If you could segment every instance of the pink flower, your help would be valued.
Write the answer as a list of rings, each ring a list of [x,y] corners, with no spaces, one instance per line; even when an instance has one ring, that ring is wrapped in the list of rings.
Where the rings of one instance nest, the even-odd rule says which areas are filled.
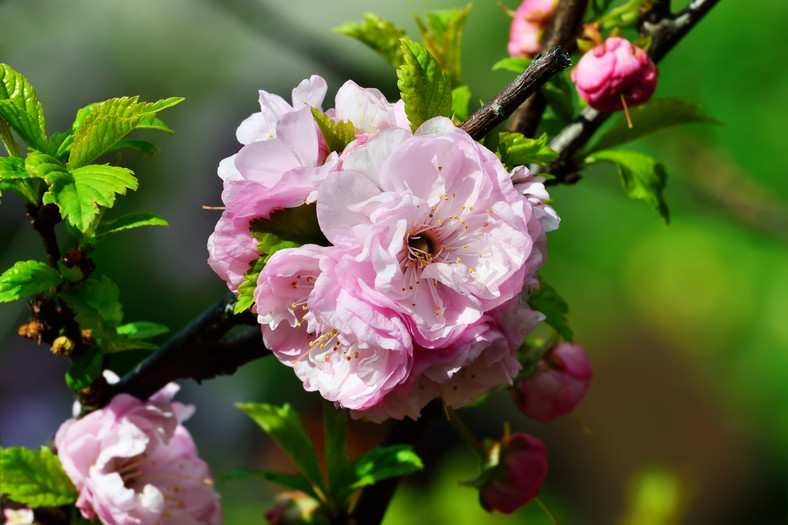
[[[222,520],[221,510],[208,466],[199,457],[190,433],[179,423],[191,415],[194,408],[170,401],[179,387],[171,383],[145,402],[125,394],[116,395],[108,405],[80,419],[70,419],[62,424],[55,437],[58,456],[66,472],[79,491],[77,506],[88,520],[98,518],[103,524],[220,524]]]
[[[329,241],[336,245],[351,246],[367,254],[365,264],[374,275],[373,288],[382,298],[381,306],[388,306],[404,319],[417,344],[427,348],[444,347],[459,338],[466,328],[480,320],[483,314],[519,294],[524,285],[535,281],[536,270],[543,260],[533,265],[534,244],[543,232],[530,203],[515,190],[510,177],[497,157],[452,124],[450,120],[438,117],[427,122],[413,135],[402,129],[385,129],[346,157],[342,170],[326,180],[319,190],[317,212],[321,228]]]
[[[236,293],[252,263],[260,257],[256,241],[249,231],[249,221],[259,218],[268,219],[273,211],[314,202],[321,182],[340,166],[337,153],[327,154],[325,143],[309,107],[320,109],[327,89],[325,81],[320,76],[312,76],[293,90],[292,105],[275,95],[260,90],[261,111],[246,119],[237,130],[238,140],[245,145],[238,153],[220,162],[218,172],[223,182],[222,200],[226,208],[208,241],[209,265],[227,284],[230,290]],[[332,119],[353,121],[360,143],[381,129],[399,126],[409,128],[402,101],[390,105],[378,90],[361,88],[349,80],[337,93],[336,108],[326,112]]]
[[[510,29],[510,37],[508,45],[508,52],[513,57],[521,57],[530,58],[539,53],[543,34],[550,22],[557,0],[524,0],[515,13]]]
[[[570,74],[579,94],[591,107],[600,111],[610,112],[623,110],[622,96],[628,106],[637,106],[648,101],[656,89],[658,70],[645,51],[626,40],[618,37],[610,37],[601,45],[596,46],[584,55]]]
[[[535,371],[530,375],[518,381],[513,390],[515,403],[523,413],[538,420],[547,421],[572,412],[584,396],[589,386],[593,373],[587,354],[580,345],[561,342],[537,363]]]
[[[20,508],[4,508],[3,513],[4,523],[7,525],[34,525],[34,513],[32,509],[25,507]]]
[[[495,510],[505,514],[510,514],[529,502],[538,495],[547,473],[546,448],[543,442],[524,433],[517,432],[509,436],[499,443],[495,443],[490,452],[489,461],[480,484],[480,501],[483,508],[489,512]]]
[[[380,422],[390,417],[400,419],[407,417],[416,420],[426,404],[437,397],[441,397],[448,407],[459,408],[475,400],[493,388],[505,384],[510,384],[521,368],[516,354],[525,337],[544,316],[530,309],[524,303],[525,295],[521,295],[483,316],[481,320],[467,328],[459,339],[445,348],[431,349],[420,347],[414,348],[414,365],[406,382],[398,386],[370,410],[351,412],[354,417],[363,417],[376,422]]]
[[[263,340],[281,362],[292,367],[308,391],[319,391],[324,398],[347,408],[362,410],[375,405],[393,388],[406,378],[411,367],[412,343],[405,325],[391,310],[379,304],[381,298],[368,284],[375,276],[356,262],[356,258],[339,248],[305,245],[298,248],[281,250],[273,255],[260,274],[255,294],[259,322],[263,327]]]

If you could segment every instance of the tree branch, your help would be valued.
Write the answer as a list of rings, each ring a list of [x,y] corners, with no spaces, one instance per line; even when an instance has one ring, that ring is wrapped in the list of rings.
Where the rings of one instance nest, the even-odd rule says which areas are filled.
[[[544,35],[541,47],[542,53],[554,46],[562,46],[570,55],[576,48],[576,42],[587,6],[589,0],[561,0],[554,11],[549,25]],[[546,107],[546,99],[539,93],[523,103],[514,114],[509,125],[509,131],[518,132],[530,137],[534,136]]]
[[[535,169],[534,172],[546,171],[556,177],[546,183],[550,185],[562,183],[572,184],[580,178],[576,173],[580,166],[575,156],[590,139],[595,132],[611,114],[597,111],[587,106],[575,120],[551,140],[548,146],[559,152],[559,157],[547,170]],[[695,0],[675,17],[669,15],[655,22],[645,21],[643,25],[643,34],[652,36],[652,43],[648,51],[649,57],[656,63],[666,56],[691,29],[717,4],[719,0]]]
[[[571,61],[565,50],[559,46],[554,46],[545,56],[538,56],[529,64],[528,68],[503,90],[496,95],[464,121],[459,127],[467,132],[476,140],[480,140],[497,125],[502,122],[525,100],[553,76],[571,65]]]
[[[104,406],[118,393],[127,393],[145,400],[171,381],[190,378],[199,381],[235,372],[239,366],[270,353],[263,344],[259,326],[252,312],[233,314],[236,298],[231,292],[224,297],[164,344],[118,383],[97,394],[96,406]]]

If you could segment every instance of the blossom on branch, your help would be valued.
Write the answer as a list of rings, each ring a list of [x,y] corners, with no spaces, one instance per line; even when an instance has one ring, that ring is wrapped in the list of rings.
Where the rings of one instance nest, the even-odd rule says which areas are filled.
[[[172,383],[144,402],[128,394],[119,394],[105,407],[78,419],[70,419],[62,424],[55,437],[58,456],[65,471],[80,493],[76,504],[84,517],[112,525],[131,524],[208,524],[213,525],[222,523],[222,513],[208,466],[197,454],[195,445],[189,433],[180,423],[193,413],[193,407],[170,401],[179,388]]]

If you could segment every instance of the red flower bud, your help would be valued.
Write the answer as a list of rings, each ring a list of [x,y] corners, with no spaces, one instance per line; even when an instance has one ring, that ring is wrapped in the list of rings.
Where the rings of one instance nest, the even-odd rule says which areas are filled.
[[[587,354],[580,345],[563,342],[559,344],[536,365],[536,369],[531,375],[520,380],[515,385],[513,391],[515,403],[521,411],[530,417],[543,421],[547,421],[572,412],[577,404],[582,400],[589,386],[593,373]]]
[[[584,55],[570,74],[579,94],[591,107],[600,111],[611,112],[623,110],[622,94],[627,106],[635,106],[647,102],[653,94],[656,88],[658,72],[656,66],[650,59],[644,50],[622,38],[610,37],[601,45],[596,46]]]
[[[538,495],[547,473],[546,448],[543,442],[524,433],[518,431],[492,447],[487,468],[480,487],[480,501],[483,508],[489,512],[495,510],[505,514],[510,514],[529,502]]]

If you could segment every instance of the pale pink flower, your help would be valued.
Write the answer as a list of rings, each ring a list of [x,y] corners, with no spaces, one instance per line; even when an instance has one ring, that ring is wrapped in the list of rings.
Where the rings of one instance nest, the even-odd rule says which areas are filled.
[[[170,401],[179,387],[171,383],[145,402],[125,394],[116,395],[107,406],[80,419],[70,419],[62,424],[55,437],[58,456],[66,473],[79,491],[77,506],[87,519],[99,519],[103,524],[172,524],[220,524],[223,520],[221,510],[208,466],[197,455],[196,447],[189,433],[180,423],[191,415],[194,408]]]
[[[481,320],[467,328],[458,340],[445,348],[429,349],[421,347],[414,348],[414,364],[408,380],[394,389],[370,410],[350,412],[353,416],[379,422],[389,418],[402,419],[406,417],[417,420],[425,404],[440,396],[446,405],[453,408],[459,408],[475,400],[497,386],[510,384],[522,367],[517,358],[517,350],[526,336],[544,316],[528,308],[525,293],[483,316]]]
[[[368,254],[366,264],[375,276],[373,286],[383,299],[382,305],[396,311],[406,322],[416,344],[428,348],[445,347],[459,338],[467,327],[479,321],[484,313],[506,302],[520,292],[524,285],[535,281],[536,271],[543,261],[541,255],[537,264],[532,263],[535,239],[544,235],[530,203],[515,190],[510,177],[497,157],[452,124],[450,120],[438,117],[427,122],[413,135],[402,129],[385,129],[345,158],[343,169],[325,181],[319,190],[317,212],[323,234],[335,245],[354,246]]]
[[[524,0],[515,13],[510,28],[510,37],[508,45],[508,51],[511,56],[529,58],[539,53],[543,34],[549,23],[558,0]]]
[[[515,385],[513,392],[515,403],[523,413],[538,420],[547,421],[572,412],[585,395],[593,375],[588,355],[580,345],[561,342],[536,364],[536,368],[532,374],[519,380]]]
[[[482,507],[489,512],[496,511],[506,514],[510,514],[529,502],[539,494],[547,474],[546,448],[543,442],[525,433],[520,432],[509,435],[501,443],[495,443],[491,449],[486,469],[480,482],[479,494]]]
[[[593,108],[599,111],[610,112],[623,110],[622,96],[628,107],[640,105],[648,101],[656,89],[658,73],[657,67],[643,50],[625,39],[617,37],[610,37],[604,43],[593,48],[582,56],[570,75],[581,97]]]
[[[258,319],[263,327],[263,341],[284,364],[292,367],[308,391],[319,391],[324,398],[347,408],[362,410],[373,406],[393,388],[407,377],[411,365],[412,342],[404,323],[389,309],[375,303],[379,295],[369,287],[369,281],[375,279],[363,265],[360,272],[354,258],[339,248],[305,245],[298,248],[282,250],[274,254],[261,272],[255,294]]]
[[[34,525],[34,513],[32,509],[24,507],[25,508],[4,508],[3,511],[4,523],[7,525]]]

